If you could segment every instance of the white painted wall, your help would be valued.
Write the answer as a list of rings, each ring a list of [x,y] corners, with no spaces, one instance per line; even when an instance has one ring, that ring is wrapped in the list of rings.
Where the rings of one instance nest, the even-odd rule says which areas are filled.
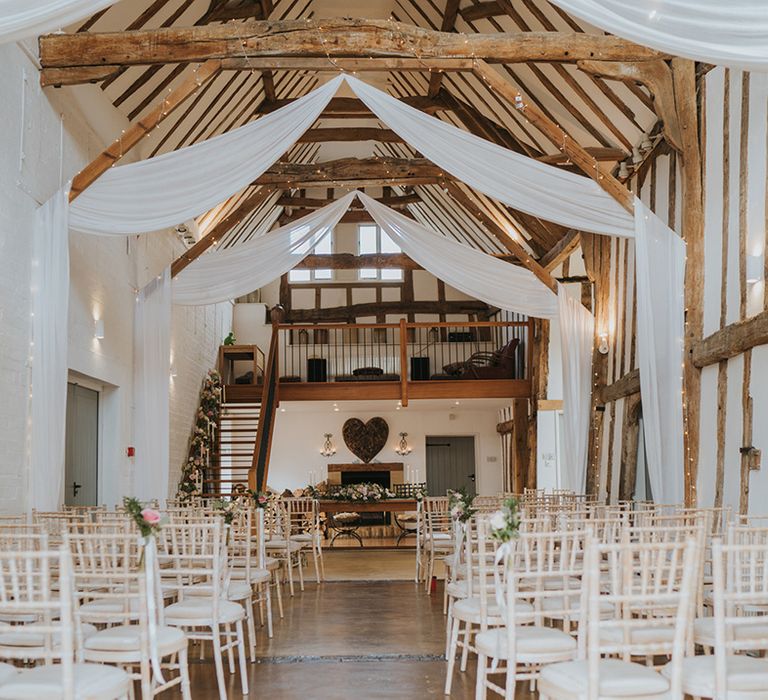
[[[433,402],[414,401],[407,409],[395,410],[393,405],[382,403],[379,409],[366,405],[364,410],[356,410],[347,403],[343,404],[338,412],[334,412],[332,403],[313,402],[311,409],[299,402],[283,402],[277,415],[269,471],[269,486],[275,490],[292,489],[306,486],[310,470],[324,473],[328,463],[348,463],[358,460],[345,446],[341,434],[343,422],[354,416],[364,421],[376,416],[384,418],[389,426],[388,444],[376,458],[380,461],[401,461],[420,471],[422,477],[426,474],[425,461],[425,436],[475,436],[478,493],[492,495],[502,490],[502,471],[501,442],[496,432],[497,408],[471,409],[471,401],[463,401],[459,407],[453,407],[447,400],[442,407],[423,408],[420,404]],[[414,450],[406,457],[399,457],[394,451],[400,431],[408,433],[408,441]],[[323,433],[331,433],[338,453],[330,458],[324,458],[320,453],[324,440]]]
[[[4,457],[0,466],[0,512],[20,512],[25,509],[24,474],[26,459],[25,433],[29,384],[27,358],[30,312],[31,229],[35,208],[89,161],[125,127],[125,121],[94,86],[39,90],[37,69],[26,53],[16,45],[0,46],[0,124],[0,274],[0,449]],[[184,249],[172,231],[139,237],[121,238],[71,234],[71,279],[69,330],[68,358],[70,369],[105,387],[102,402],[103,431],[100,499],[107,503],[117,503],[132,485],[132,461],[125,456],[125,447],[134,443],[131,380],[133,369],[132,337],[135,291],[170,263]],[[176,374],[171,390],[171,487],[173,491],[185,454],[203,373],[214,365],[218,344],[231,327],[231,305],[173,310],[172,344]],[[93,339],[93,322],[98,318],[105,320],[105,339]]]

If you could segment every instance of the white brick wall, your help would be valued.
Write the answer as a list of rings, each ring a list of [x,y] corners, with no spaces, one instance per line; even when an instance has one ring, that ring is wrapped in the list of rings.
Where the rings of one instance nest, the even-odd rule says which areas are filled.
[[[35,208],[101,150],[125,125],[125,121],[106,101],[98,88],[85,85],[74,90],[40,90],[37,86],[37,70],[21,49],[13,45],[0,47],[0,190],[0,455],[0,512],[20,512],[25,508],[24,475],[28,383],[27,358],[30,312],[29,279],[31,255],[31,228]],[[125,455],[125,447],[134,443],[131,380],[133,368],[132,338],[135,291],[171,262],[183,249],[174,232],[136,237],[103,237],[72,234],[70,242],[71,274],[68,360],[70,369],[104,385],[101,501],[115,503],[131,488],[132,463]],[[231,305],[173,309],[172,344],[176,377],[171,387],[171,488],[172,493],[185,455],[202,375],[215,363],[218,344],[231,327]],[[104,318],[105,338],[99,342],[93,338],[93,319]]]

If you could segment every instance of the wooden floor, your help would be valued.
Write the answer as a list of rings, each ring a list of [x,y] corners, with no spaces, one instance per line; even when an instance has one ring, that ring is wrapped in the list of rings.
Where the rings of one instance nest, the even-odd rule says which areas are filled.
[[[380,551],[361,552],[360,567],[356,570],[352,561],[354,551],[326,553],[326,570],[329,580],[321,585],[307,583],[305,591],[286,603],[285,620],[276,623],[274,639],[269,640],[263,630],[259,633],[258,662],[249,665],[250,699],[317,700],[443,697],[446,664],[443,658],[445,618],[442,613],[442,594],[429,596],[411,580],[375,580],[391,569],[397,576],[413,575],[413,551]],[[218,698],[212,664],[208,661],[193,661],[191,670],[193,698],[197,700],[214,700]],[[466,674],[456,673],[452,698],[474,699],[474,673],[471,665]],[[237,674],[227,677],[230,698],[242,698]],[[337,580],[352,577],[365,580]]]

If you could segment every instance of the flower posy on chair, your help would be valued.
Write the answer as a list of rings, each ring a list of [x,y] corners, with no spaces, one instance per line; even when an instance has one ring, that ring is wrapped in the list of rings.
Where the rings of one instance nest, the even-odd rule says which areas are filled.
[[[457,490],[449,490],[447,494],[449,498],[449,505],[451,514],[454,519],[464,523],[470,520],[477,511],[473,506],[475,496],[469,495],[464,488]]]
[[[509,498],[502,503],[502,508],[491,515],[489,521],[491,532],[491,537],[503,543],[506,543],[517,537],[520,523],[519,517],[518,504],[516,498]]]
[[[141,532],[142,537],[156,536],[164,524],[164,520],[160,512],[141,503],[138,499],[131,497],[124,497],[123,504],[128,514],[131,516]]]

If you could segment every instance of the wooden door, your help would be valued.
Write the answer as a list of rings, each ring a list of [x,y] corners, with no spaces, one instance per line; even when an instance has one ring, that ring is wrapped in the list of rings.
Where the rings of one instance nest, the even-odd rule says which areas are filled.
[[[99,392],[69,382],[67,401],[65,477],[64,501],[66,505],[98,505],[99,402]]]
[[[468,494],[475,495],[476,489],[475,441],[473,436],[426,436],[426,464],[427,486],[429,494],[433,496],[445,495],[448,489],[457,490],[464,487]]]

